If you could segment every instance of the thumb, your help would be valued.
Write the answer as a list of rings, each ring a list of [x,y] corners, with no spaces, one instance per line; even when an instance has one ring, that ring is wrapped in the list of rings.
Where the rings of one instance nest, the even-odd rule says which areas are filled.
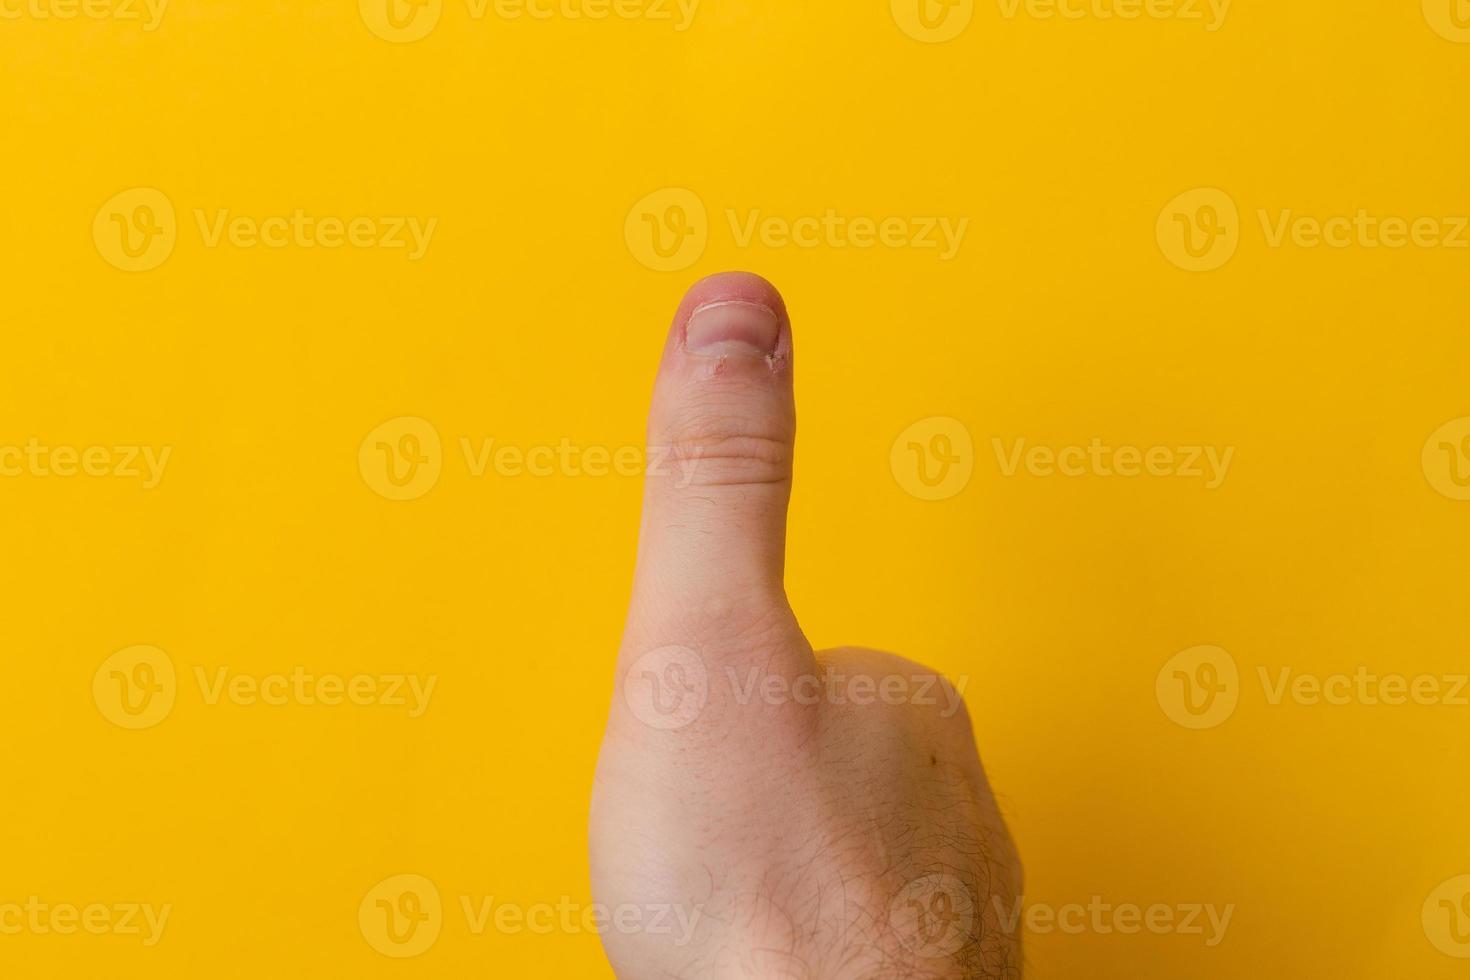
[[[790,494],[795,427],[790,324],[781,294],[766,280],[748,273],[725,273],[699,281],[683,298],[669,333],[657,378],[649,421],[649,461],[630,626],[645,637],[701,643],[712,626],[727,635],[773,627],[798,632],[787,605],[783,585],[786,514]]]

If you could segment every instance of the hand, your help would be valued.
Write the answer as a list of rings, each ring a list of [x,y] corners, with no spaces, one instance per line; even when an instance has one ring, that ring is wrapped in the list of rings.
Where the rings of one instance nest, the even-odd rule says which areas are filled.
[[[663,353],[651,410],[649,445],[670,455],[648,474],[633,595],[617,666],[616,690],[598,767],[590,831],[593,897],[611,911],[603,942],[619,978],[1018,978],[1022,964],[1012,917],[1022,878],[1018,860],[981,765],[959,692],[931,670],[890,654],[848,647],[814,654],[787,601],[782,582],[795,427],[791,328],[782,300],[772,285],[753,275],[730,273],[695,284],[678,310]]]

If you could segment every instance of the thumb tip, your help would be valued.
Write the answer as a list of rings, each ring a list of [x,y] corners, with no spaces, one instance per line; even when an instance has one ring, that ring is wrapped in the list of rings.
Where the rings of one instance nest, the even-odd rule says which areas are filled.
[[[672,343],[693,353],[722,353],[721,344],[735,343],[755,349],[764,355],[782,359],[790,352],[790,323],[784,299],[779,291],[770,281],[753,272],[728,271],[708,276],[694,283],[686,292],[680,304],[671,333]]]

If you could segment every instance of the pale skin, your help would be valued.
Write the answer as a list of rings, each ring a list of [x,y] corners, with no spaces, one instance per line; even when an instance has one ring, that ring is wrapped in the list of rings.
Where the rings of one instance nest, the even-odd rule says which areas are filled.
[[[1007,916],[1020,896],[1021,866],[980,762],[968,713],[953,685],[928,668],[891,654],[856,648],[813,651],[786,598],[783,575],[795,431],[791,323],[776,288],[753,274],[727,273],[694,284],[678,308],[659,365],[649,423],[649,447],[671,454],[648,474],[633,592],[616,670],[616,687],[594,786],[590,833],[593,899],[626,915],[601,929],[615,974],[626,980],[665,978],[1020,978],[1021,947]]]

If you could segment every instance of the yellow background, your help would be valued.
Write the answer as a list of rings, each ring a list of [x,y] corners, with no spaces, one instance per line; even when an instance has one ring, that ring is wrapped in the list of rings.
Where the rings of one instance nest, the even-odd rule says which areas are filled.
[[[1175,17],[1044,19],[981,2],[958,38],[930,45],[901,31],[887,1],[705,0],[686,32],[656,20],[474,19],[460,0],[415,44],[379,39],[350,1],[174,0],[156,31],[119,21],[41,19],[0,19],[3,328],[0,445],[173,447],[157,489],[123,477],[0,478],[0,609],[4,609],[0,901],[171,903],[171,920],[156,947],[127,936],[0,936],[0,975],[12,977],[607,977],[595,935],[470,934],[458,899],[588,903],[585,812],[634,553],[638,478],[470,476],[459,444],[638,446],[651,377],[670,314],[688,281],[725,267],[758,270],[782,287],[795,319],[801,424],[790,548],[789,592],[813,643],[886,646],[965,678],[986,765],[1023,851],[1029,903],[1235,904],[1229,934],[1213,949],[1196,936],[1027,935],[1031,978],[1461,977],[1466,964],[1433,948],[1420,907],[1441,882],[1470,872],[1467,707],[1268,704],[1255,671],[1463,673],[1470,505],[1435,492],[1420,457],[1432,431],[1469,413],[1466,250],[1269,247],[1257,214],[1463,216],[1470,48],[1439,35],[1418,3],[1236,2],[1218,31]],[[420,262],[394,250],[206,247],[194,209],[263,217],[302,209],[315,216],[416,215],[439,224]],[[193,670],[269,675],[301,665],[315,674],[437,674],[430,709],[206,704]],[[795,218],[831,209],[850,216],[970,218],[957,258],[919,249],[739,246],[725,210]],[[991,443],[1233,446],[1228,480],[1002,475]],[[1174,654],[1203,644],[1227,649],[1241,668],[1240,705],[1224,725],[1196,732],[1173,723],[1155,698],[1155,675]],[[177,704],[159,725],[134,732],[110,723],[92,697],[93,674],[111,654],[140,643],[161,648],[178,668]],[[423,874],[444,897],[442,935],[417,959],[382,957],[358,930],[358,903],[382,878]],[[132,187],[158,188],[177,209],[177,247],[155,270],[127,273],[106,262],[91,232],[102,203]],[[1239,205],[1238,251],[1221,269],[1183,272],[1154,236],[1161,207],[1192,188],[1221,188]],[[444,440],[438,484],[415,501],[384,500],[358,469],[359,444],[382,421],[423,417]],[[623,232],[633,203],[662,188],[689,188],[708,208],[707,247],[687,270],[659,273],[640,263]],[[947,501],[916,500],[890,469],[891,444],[914,421],[957,418],[973,437],[972,480]]]

